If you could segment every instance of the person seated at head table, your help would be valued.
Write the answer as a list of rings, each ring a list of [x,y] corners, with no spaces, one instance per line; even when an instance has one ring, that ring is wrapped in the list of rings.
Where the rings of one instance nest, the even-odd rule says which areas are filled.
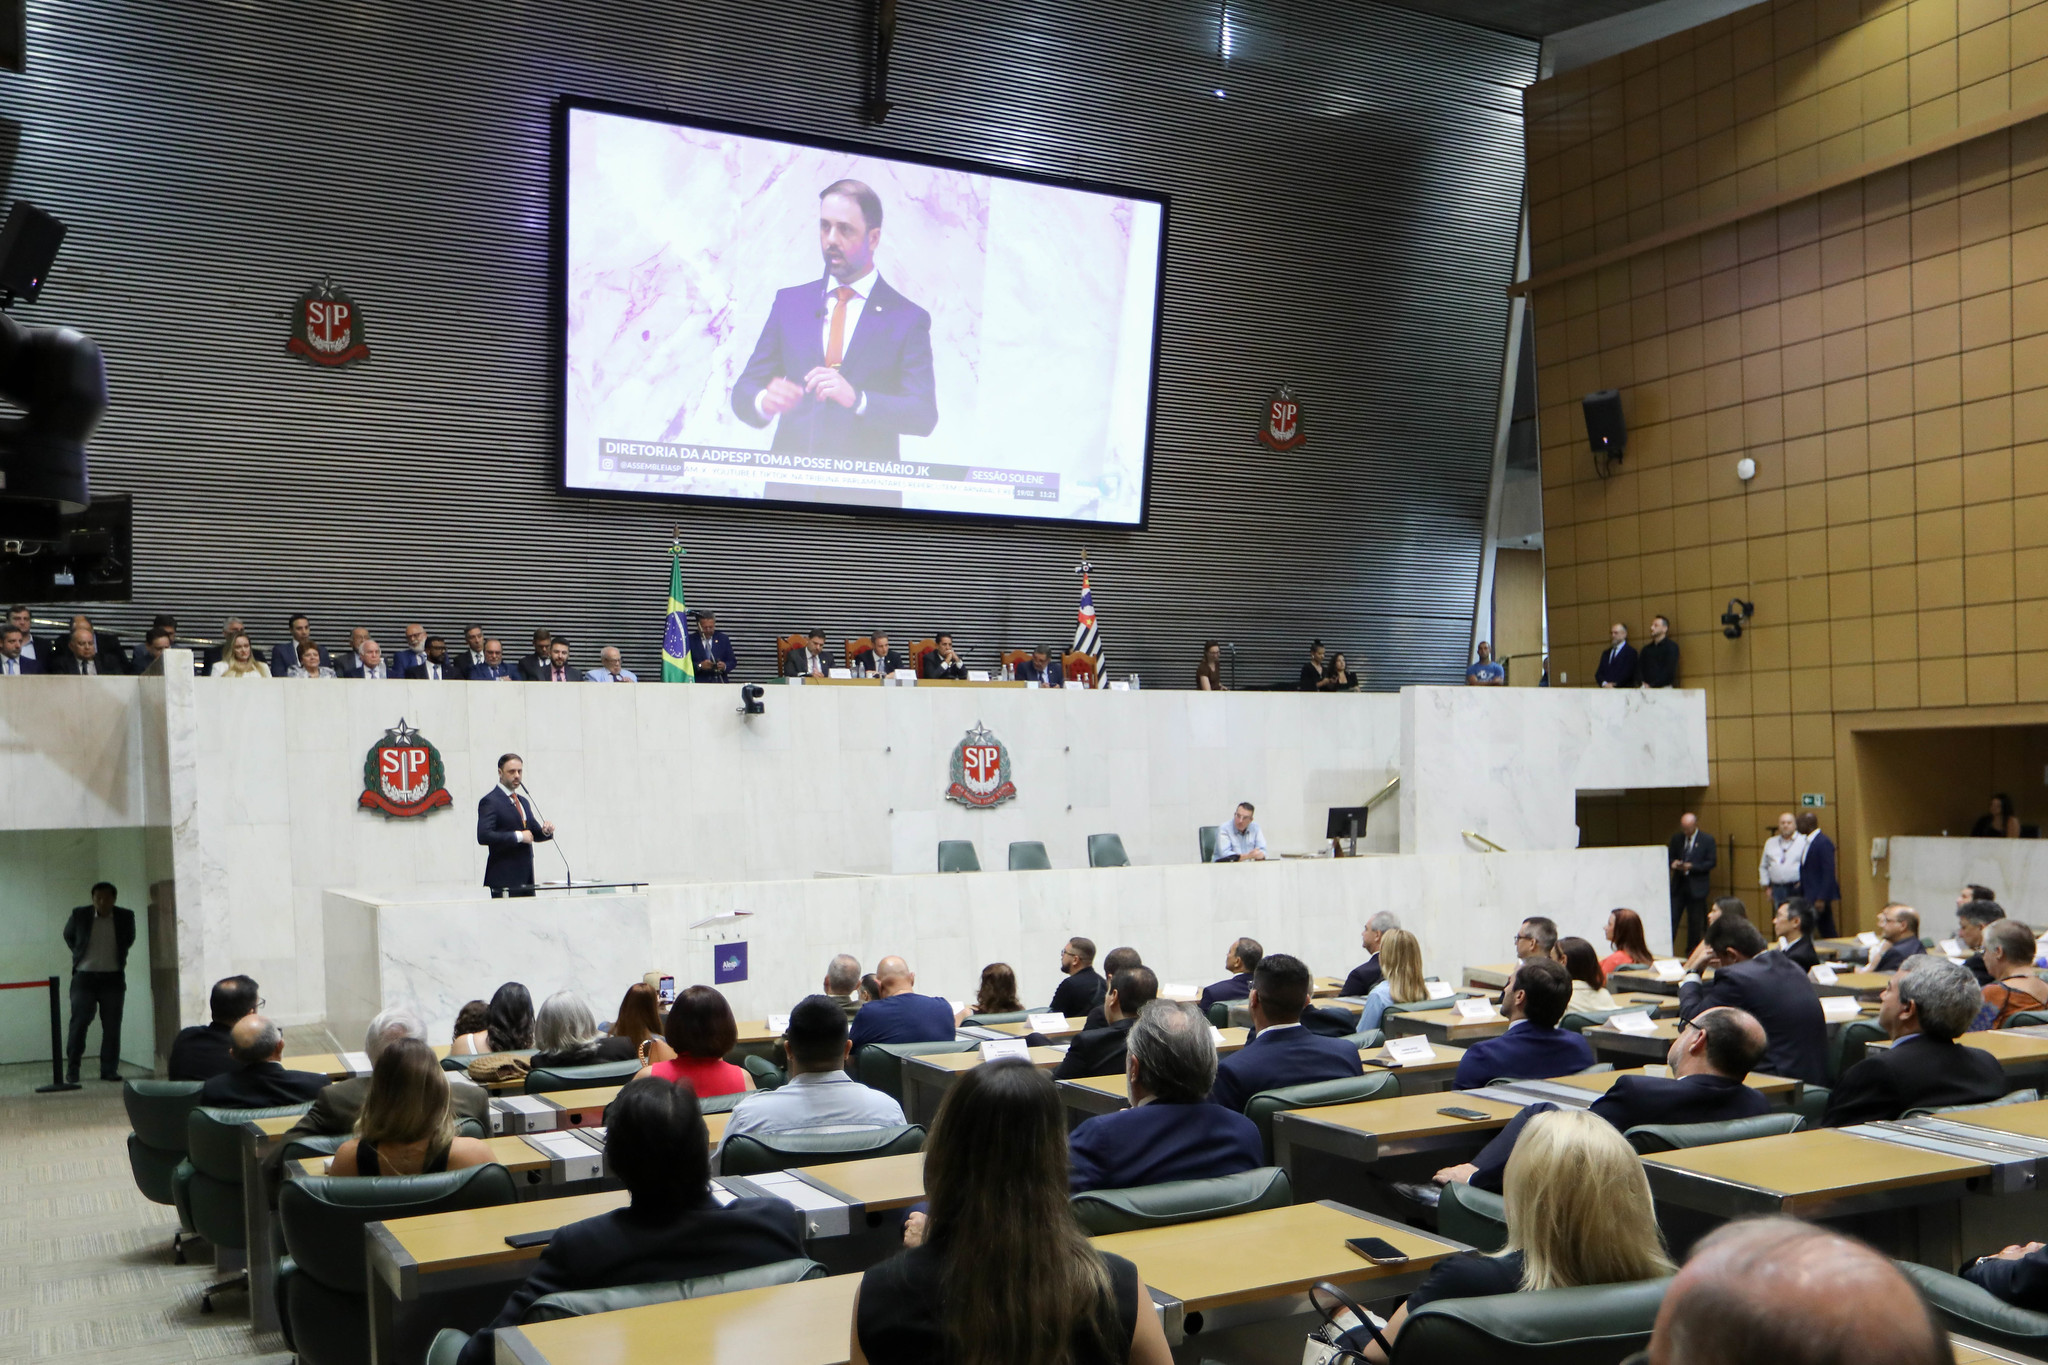
[[[1646,1354],[1648,1365],[1745,1365],[1749,1362],[1803,1365],[1949,1365],[1961,1358],[1911,1283],[1886,1256],[1840,1233],[1784,1215],[1738,1221],[1722,1227],[1701,1240],[1664,1295]]]
[[[1619,1132],[1644,1124],[1684,1125],[1756,1117],[1769,1111],[1769,1100],[1744,1080],[1764,1052],[1766,1041],[1762,1026],[1745,1011],[1724,1008],[1705,1011],[1680,1028],[1666,1055],[1672,1077],[1655,1077],[1636,1072],[1625,1074],[1590,1107]],[[1526,1106],[1471,1162],[1439,1170],[1434,1178],[1439,1184],[1466,1181],[1479,1188],[1501,1193],[1506,1163],[1522,1131],[1536,1115],[1559,1107],[1548,1102]]]
[[[890,648],[890,638],[886,632],[876,631],[871,634],[871,647],[860,654],[854,663],[858,675],[872,677],[886,677],[907,666],[903,657]]]
[[[629,987],[621,1001],[616,1018],[609,1030],[610,1038],[627,1042],[632,1047],[628,1055],[645,1061],[650,1043],[662,1040],[662,1017],[657,990],[643,981]]]
[[[1254,1123],[1237,1111],[1208,1101],[1218,1073],[1218,1056],[1207,1021],[1191,1007],[1176,1002],[1152,1000],[1140,1009],[1127,1034],[1123,1067],[1131,1108],[1089,1118],[1075,1127],[1069,1137],[1072,1190],[1119,1189],[1236,1174],[1265,1165],[1263,1142]]]
[[[1110,951],[1103,960],[1102,971],[1105,981],[1113,981],[1115,973],[1125,968],[1144,965],[1137,949],[1126,946],[1121,946]],[[1106,1022],[1103,1000],[1099,1001],[1086,1013],[1083,1030],[1102,1028]]]
[[[1716,977],[1707,985],[1697,973],[1689,973],[1679,985],[1680,1020],[1689,1020],[1705,1009],[1724,1006],[1746,1010],[1762,1023],[1768,1042],[1762,1068],[1766,1073],[1819,1086],[1829,1084],[1827,1027],[1818,998],[1804,970],[1784,954],[1767,949],[1762,934],[1745,919],[1726,914],[1709,925],[1703,940],[1710,950]]]
[[[1211,862],[1265,861],[1269,857],[1267,844],[1262,829],[1255,821],[1255,806],[1250,801],[1240,801],[1227,821],[1216,827]]]
[[[1395,925],[1379,933],[1374,964],[1384,975],[1367,993],[1360,1013],[1354,1023],[1354,1030],[1360,1032],[1381,1027],[1391,1005],[1416,1003],[1428,998],[1419,940],[1411,933]]]
[[[338,1177],[429,1174],[489,1164],[495,1159],[488,1144],[480,1139],[457,1136],[455,1090],[429,1045],[416,1038],[402,1037],[389,1041],[376,1060],[353,1127],[354,1136],[336,1151],[327,1172]]]
[[[2003,1027],[2015,1013],[2048,1008],[2048,982],[2043,981],[2033,966],[2037,945],[2032,929],[2022,922],[2003,918],[1992,922],[1982,935],[1982,951],[1979,956],[1992,982],[1981,987],[1982,1004],[1971,1026],[1972,1031]]]
[[[489,1002],[474,998],[459,1009],[453,1027],[450,1055],[454,1055],[462,1048],[464,1037],[471,1035],[478,1035],[478,1045],[482,1045],[482,1036],[486,1033],[489,1023]]]
[[[1818,918],[1811,901],[1802,895],[1789,898],[1774,909],[1772,927],[1779,936],[1777,950],[1809,973],[1820,963],[1813,939]]]
[[[651,1061],[635,1078],[651,1076],[664,1081],[686,1081],[700,1098],[754,1090],[752,1078],[743,1068],[722,1060],[737,1043],[737,1025],[729,1004],[721,992],[705,985],[692,985],[678,995],[666,1016],[664,1039],[669,1054]]]
[[[234,1023],[230,1033],[230,1053],[234,1068],[203,1081],[199,1102],[208,1107],[250,1109],[292,1105],[308,1101],[330,1083],[328,1075],[286,1070],[280,1063],[284,1047],[283,1029],[259,1013],[250,1013]]]
[[[994,1365],[1028,1361],[1080,1365],[1170,1365],[1172,1358],[1150,1296],[1131,1261],[1093,1248],[1070,1211],[1067,1122],[1052,1080],[1030,1064],[1012,1059],[985,1064],[962,1074],[940,1105],[925,1152],[924,1177],[930,1212],[912,1214],[905,1227],[906,1251],[866,1271],[856,1294],[849,1352],[851,1365]]]
[[[1919,917],[1913,907],[1891,902],[1881,913],[1877,925],[1878,942],[1870,947],[1866,970],[1873,972],[1897,972],[1908,958],[1925,953],[1919,932]]]
[[[1709,927],[1725,916],[1748,921],[1747,904],[1739,898],[1730,896],[1717,899],[1708,908],[1706,922]],[[1684,963],[1687,972],[1700,972],[1711,963],[1711,950],[1703,938],[1696,943]]]
[[[1043,645],[1034,648],[1031,657],[1017,665],[1014,674],[1016,681],[1037,682],[1047,688],[1058,688],[1064,685],[1063,665],[1051,658],[1049,650]]]
[[[826,635],[820,628],[809,632],[804,649],[790,651],[784,658],[783,674],[787,677],[826,677],[833,665],[826,651]]]
[[[1971,899],[1958,905],[1956,938],[1971,952],[1963,965],[1970,970],[1980,986],[1990,985],[1996,978],[1991,976],[1983,960],[1984,939],[1988,926],[2005,917],[2005,910],[1990,896],[1976,897],[1974,892],[1985,888],[1970,887]]]
[[[891,955],[879,961],[875,975],[878,996],[864,1005],[853,1021],[851,1037],[856,1050],[869,1044],[949,1041],[956,1037],[958,1022],[966,1016],[965,1008],[956,1013],[947,1000],[915,993],[916,976],[902,957]]]
[[[312,1107],[285,1136],[285,1140],[303,1136],[324,1136],[353,1132],[373,1087],[375,1066],[392,1045],[406,1039],[426,1045],[426,1025],[414,1011],[396,1007],[374,1017],[365,1033],[364,1050],[372,1065],[374,1075],[346,1078],[323,1087],[314,1095]],[[450,1087],[455,1117],[471,1119],[489,1131],[489,1094],[481,1087],[450,1075]],[[280,1140],[270,1150],[280,1158],[286,1142]]]
[[[1361,947],[1365,949],[1368,955],[1365,961],[1351,970],[1339,991],[1339,995],[1349,998],[1361,998],[1367,996],[1382,981],[1383,970],[1380,958],[1383,937],[1386,931],[1402,927],[1398,917],[1390,912],[1382,911],[1373,915],[1366,923],[1361,932]]]
[[[794,1006],[781,1043],[788,1061],[789,1079],[777,1088],[747,1094],[733,1109],[716,1155],[722,1155],[724,1143],[740,1133],[846,1132],[902,1125],[906,1121],[898,1101],[857,1081],[844,1069],[851,1054],[848,1019],[831,997],[813,994]]]
[[[1597,952],[1591,942],[1575,935],[1559,939],[1558,948],[1572,982],[1570,1009],[1582,1011],[1603,1011],[1617,1008],[1616,1002],[1606,988],[1606,974],[1600,967]]]
[[[635,1060],[641,1051],[638,1040],[602,1033],[587,1002],[574,991],[562,990],[551,995],[540,1008],[534,1024],[534,1055],[528,1064],[534,1068],[568,1067]]]
[[[970,1008],[973,1015],[1018,1013],[1025,1010],[1018,997],[1014,969],[1006,963],[993,963],[984,967],[975,999]]]
[[[1096,946],[1092,939],[1076,936],[1068,940],[1061,952],[1060,967],[1063,977],[1052,998],[1048,1010],[1066,1017],[1084,1017],[1101,1003],[1107,987],[1105,977],[1095,968]]]
[[[1571,979],[1563,966],[1547,957],[1525,958],[1502,991],[1502,1012],[1511,1022],[1506,1032],[1468,1045],[1454,1076],[1454,1089],[1477,1089],[1498,1078],[1539,1079],[1578,1073],[1594,1063],[1592,1048],[1582,1035],[1557,1027],[1571,1001]]]
[[[1309,1003],[1312,977],[1305,963],[1288,954],[1274,954],[1261,958],[1247,1000],[1255,1031],[1251,1041],[1220,1063],[1211,1101],[1241,1113],[1250,1097],[1264,1090],[1362,1075],[1363,1068],[1358,1049],[1346,1040],[1321,1036],[1300,1026],[1300,1017]]]
[[[1555,921],[1543,916],[1531,916],[1522,922],[1515,937],[1514,950],[1518,960],[1540,957],[1562,963],[1556,947],[1559,935]]]
[[[947,631],[938,631],[934,638],[934,647],[923,656],[922,676],[927,679],[966,680],[968,668],[955,650],[952,635]]]
[[[1883,991],[1878,1022],[1894,1042],[1890,1048],[1869,1050],[1863,1059],[1843,1073],[1831,1093],[1823,1121],[1828,1128],[1899,1119],[1907,1110],[1988,1103],[2005,1095],[2010,1088],[1998,1059],[1987,1052],[1955,1041],[1970,1027],[1982,1004],[1982,993],[1967,970],[1943,957],[1923,954],[1909,958]]]
[[[1622,965],[1651,966],[1655,958],[1648,947],[1641,917],[1632,909],[1618,908],[1610,912],[1604,933],[1613,951],[1599,961],[1603,973],[1611,973]]]
[[[508,981],[499,987],[488,1004],[486,1022],[483,1030],[457,1034],[451,1047],[451,1056],[477,1056],[526,1050],[533,1047],[534,1016],[530,993],[522,983]]]
[[[1672,1273],[1642,1162],[1616,1129],[1585,1110],[1555,1110],[1530,1120],[1505,1167],[1506,1242],[1499,1253],[1464,1251],[1437,1264],[1390,1318],[1381,1334],[1389,1345],[1396,1343],[1410,1315],[1430,1302],[1655,1279]],[[1343,1342],[1377,1365],[1385,1365],[1387,1354],[1363,1327],[1346,1333]]]
[[[1125,1070],[1127,1039],[1140,1011],[1157,997],[1157,977],[1148,967],[1136,966],[1122,968],[1112,980],[1103,1005],[1105,1024],[1085,1029],[1072,1040],[1054,1075],[1055,1081],[1116,1074]]]
[[[470,1338],[459,1353],[459,1365],[490,1365],[497,1358],[494,1331],[518,1324],[535,1301],[550,1294],[691,1279],[805,1257],[804,1216],[781,1199],[742,1197],[720,1207],[710,1192],[709,1136],[696,1096],[689,1087],[654,1078],[638,1078],[625,1086],[607,1108],[606,1163],[629,1192],[629,1205],[557,1228],[530,1272],[489,1325]]]
[[[1233,942],[1226,951],[1225,967],[1230,976],[1205,988],[1199,998],[1199,1007],[1206,1012],[1212,1004],[1248,998],[1257,968],[1264,957],[1264,950],[1257,941],[1248,937],[1241,937]]]
[[[216,982],[211,989],[209,1003],[210,1023],[182,1029],[175,1037],[167,1059],[167,1078],[176,1081],[203,1081],[233,1069],[235,1064],[231,1052],[231,1032],[236,1021],[255,1012],[262,1006],[258,984],[246,975],[234,975]]]

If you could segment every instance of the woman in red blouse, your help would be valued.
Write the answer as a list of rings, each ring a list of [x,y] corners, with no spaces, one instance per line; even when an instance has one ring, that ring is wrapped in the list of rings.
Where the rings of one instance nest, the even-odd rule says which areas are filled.
[[[687,1081],[701,1098],[753,1089],[751,1078],[745,1070],[723,1060],[736,1044],[737,1028],[733,1013],[724,996],[713,988],[694,984],[675,998],[664,1023],[663,1036],[676,1055],[643,1068],[635,1078],[651,1075],[668,1081]]]

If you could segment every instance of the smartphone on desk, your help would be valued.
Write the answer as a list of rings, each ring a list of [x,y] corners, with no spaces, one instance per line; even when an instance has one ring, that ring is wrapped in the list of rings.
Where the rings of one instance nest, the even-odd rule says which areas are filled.
[[[1446,1106],[1435,1111],[1441,1115],[1472,1121],[1483,1120],[1492,1116],[1484,1112],[1473,1109],[1454,1106]]]
[[[551,1240],[554,1229],[548,1229],[537,1231],[507,1235],[503,1240],[507,1248],[520,1249],[547,1245]]]
[[[1367,1057],[1362,1059],[1365,1065],[1373,1066],[1388,1069],[1397,1069],[1401,1063],[1386,1057]]]
[[[1375,1237],[1360,1237],[1346,1240],[1345,1245],[1362,1257],[1375,1264],[1393,1264],[1408,1261],[1408,1255],[1386,1240]]]

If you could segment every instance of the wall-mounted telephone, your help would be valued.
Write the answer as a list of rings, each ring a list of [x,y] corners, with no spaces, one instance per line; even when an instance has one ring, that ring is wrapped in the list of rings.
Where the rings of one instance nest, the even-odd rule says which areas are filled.
[[[1871,849],[1870,853],[1873,877],[1877,876],[1879,872],[1878,863],[1888,857],[1889,840],[1885,837],[1874,837],[1871,841]]]

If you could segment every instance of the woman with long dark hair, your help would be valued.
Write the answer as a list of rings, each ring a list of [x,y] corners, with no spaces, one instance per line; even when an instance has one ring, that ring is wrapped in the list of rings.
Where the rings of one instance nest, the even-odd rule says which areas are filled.
[[[992,963],[984,968],[978,992],[971,1012],[975,1014],[998,1014],[1019,1012],[1024,1008],[1020,1002],[1013,968],[1005,963]]]
[[[856,1297],[851,1348],[852,1365],[1160,1365],[1170,1365],[1171,1355],[1146,1291],[1130,1261],[1094,1250],[1070,1212],[1066,1116],[1049,1077],[1026,1062],[1000,1061],[973,1068],[960,1077],[940,1106],[925,1153],[924,1179],[930,1207],[922,1243],[867,1271]]]
[[[610,1030],[611,1037],[631,1040],[638,1056],[644,1061],[659,1059],[647,1056],[649,1041],[662,1039],[663,1027],[658,995],[654,988],[641,981],[628,988],[618,1009],[617,1017]]]
[[[1647,945],[1643,923],[1636,911],[1626,908],[1616,908],[1610,912],[1605,931],[1605,935],[1614,951],[1599,961],[1602,973],[1609,973],[1624,965],[1652,965],[1654,958]]]
[[[477,1032],[458,1034],[451,1050],[454,1055],[477,1055],[528,1050],[533,1047],[534,1010],[530,993],[522,983],[508,982],[500,986],[489,1001],[483,1028]]]

